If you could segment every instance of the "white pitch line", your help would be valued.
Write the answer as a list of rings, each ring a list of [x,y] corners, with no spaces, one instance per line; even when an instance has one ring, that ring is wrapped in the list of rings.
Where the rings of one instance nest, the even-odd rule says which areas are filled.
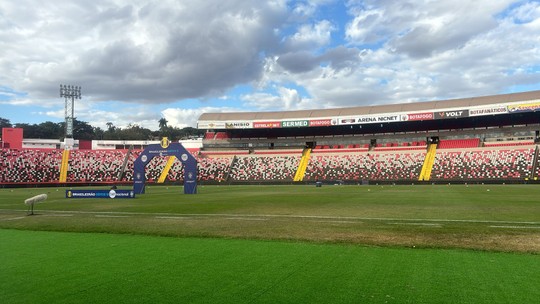
[[[182,214],[187,217],[230,217],[232,216],[250,218],[285,218],[308,219],[331,220],[336,220],[341,221],[345,220],[362,221],[374,221],[397,222],[417,222],[440,223],[462,223],[485,224],[504,224],[527,225],[540,225],[540,222],[521,221],[477,220],[453,219],[433,219],[411,218],[389,218],[367,217],[335,216],[300,215],[287,215],[265,214],[208,214]],[[41,212],[73,214],[116,215],[120,216],[121,215],[128,216],[132,215],[141,216],[179,216],[175,213],[155,213],[133,212],[101,211],[67,211],[63,210],[47,211],[41,211]],[[24,210],[8,209],[0,209],[0,211],[25,212]]]
[[[95,215],[95,217],[106,218],[127,218],[132,216],[124,215],[101,215],[97,214],[99,215]]]
[[[314,222],[323,223],[343,223],[350,224],[348,223],[357,224],[361,224],[364,222],[358,221],[354,221],[342,220],[344,221],[336,220],[324,220],[322,221],[316,221]]]
[[[518,229],[540,229],[540,226],[492,226],[494,225],[488,227],[495,228],[501,228]]]
[[[234,217],[229,217],[224,219],[233,220],[239,220],[256,221],[265,221],[268,219],[258,218],[250,218]]]
[[[71,217],[75,215],[73,214],[45,214],[42,216],[53,217]]]
[[[20,219],[24,219],[26,217],[16,217],[14,218],[10,218],[2,219],[0,220],[7,221],[16,220]]]
[[[410,225],[425,226],[442,227],[442,225],[441,224],[433,223],[389,223],[387,224],[396,225]]]
[[[175,219],[186,220],[193,219],[193,217],[188,217],[172,216],[157,216],[154,218],[161,219]]]

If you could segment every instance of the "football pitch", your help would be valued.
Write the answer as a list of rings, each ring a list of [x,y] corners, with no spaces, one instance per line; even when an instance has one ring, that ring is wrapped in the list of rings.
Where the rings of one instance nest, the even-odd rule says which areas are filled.
[[[405,185],[323,186],[297,185],[291,186],[202,186],[197,195],[183,195],[181,186],[149,186],[146,194],[133,199],[65,199],[65,188],[0,189],[0,303],[88,303],[92,302],[125,303],[480,303],[536,303],[540,293],[540,185]],[[23,199],[46,192],[50,198],[44,203],[37,205],[34,216],[27,216]]]

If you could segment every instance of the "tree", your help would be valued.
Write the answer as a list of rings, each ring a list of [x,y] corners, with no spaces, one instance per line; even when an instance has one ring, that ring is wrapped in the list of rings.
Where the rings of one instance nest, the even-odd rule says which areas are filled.
[[[60,139],[64,137],[64,128],[62,123],[55,123],[50,121],[46,121],[38,125],[38,128],[39,132],[36,137],[43,138],[56,139]]]
[[[109,132],[114,132],[115,128],[116,128],[113,124],[112,122],[107,122],[106,124],[108,129],[106,130]]]
[[[79,139],[88,140],[95,139],[94,128],[86,122],[77,120],[78,119],[74,119],[74,131],[73,129],[74,134],[73,135],[75,139]]]
[[[159,129],[163,132],[168,126],[167,127],[168,121],[164,118],[160,118],[158,122],[159,124]]]
[[[95,136],[95,139],[103,139],[104,137],[104,135],[105,131],[99,127],[93,127],[93,131]]]
[[[9,119],[1,118],[0,116],[0,129],[5,128],[11,128],[12,126],[12,125]]]

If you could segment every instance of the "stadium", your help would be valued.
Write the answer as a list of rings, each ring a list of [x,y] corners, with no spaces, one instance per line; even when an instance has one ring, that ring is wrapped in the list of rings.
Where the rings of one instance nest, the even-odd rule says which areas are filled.
[[[296,303],[435,303],[533,303],[539,296],[540,219],[538,146],[540,142],[540,91],[447,100],[332,109],[274,112],[203,113],[198,120],[198,128],[206,132],[203,139],[178,142],[75,140],[73,147],[63,147],[61,142],[26,138],[19,128],[2,129],[0,181],[0,231],[9,248],[1,250],[0,258],[16,262],[17,267],[1,266],[3,302],[83,302]],[[180,190],[186,181],[185,163],[188,157],[171,155],[159,150],[144,166],[145,191],[125,200],[108,191],[133,191],[137,161],[151,147],[165,148],[179,143],[196,162],[196,195],[184,195]],[[48,200],[36,205],[36,216],[26,216],[25,198],[46,193]],[[76,191],[106,191],[105,198],[75,196]],[[25,244],[39,247],[43,254],[35,260]],[[33,267],[44,259],[47,265],[37,270]],[[92,286],[80,287],[89,282],[84,276],[92,277]],[[33,288],[49,294],[32,293]],[[20,275],[26,271],[34,276]]]
[[[409,183],[413,182],[476,183],[532,183],[538,180],[540,169],[537,159],[540,127],[540,91],[452,100],[351,108],[287,112],[212,113],[201,114],[197,127],[207,131],[202,141],[184,142],[188,151],[198,160],[198,181],[204,184],[227,183],[284,183],[320,181],[326,183]],[[0,176],[2,186],[77,184],[128,184],[133,181],[133,164],[143,149],[153,142],[146,141],[77,141],[78,149],[23,148],[23,145],[37,147],[44,144],[37,140],[23,140],[22,130],[5,128],[3,132],[2,155],[4,162]],[[172,156],[165,158],[155,158],[147,165],[146,180],[150,183],[182,182],[183,178],[183,166],[180,160]],[[60,147],[59,141],[48,146]]]

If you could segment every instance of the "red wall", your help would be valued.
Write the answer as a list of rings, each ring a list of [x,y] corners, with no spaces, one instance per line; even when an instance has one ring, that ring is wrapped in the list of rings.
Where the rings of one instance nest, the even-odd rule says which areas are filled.
[[[18,149],[22,149],[23,133],[23,129],[21,128],[2,128],[2,138],[3,144],[5,148]]]
[[[90,140],[79,140],[79,150],[91,150],[92,148],[92,141]]]

